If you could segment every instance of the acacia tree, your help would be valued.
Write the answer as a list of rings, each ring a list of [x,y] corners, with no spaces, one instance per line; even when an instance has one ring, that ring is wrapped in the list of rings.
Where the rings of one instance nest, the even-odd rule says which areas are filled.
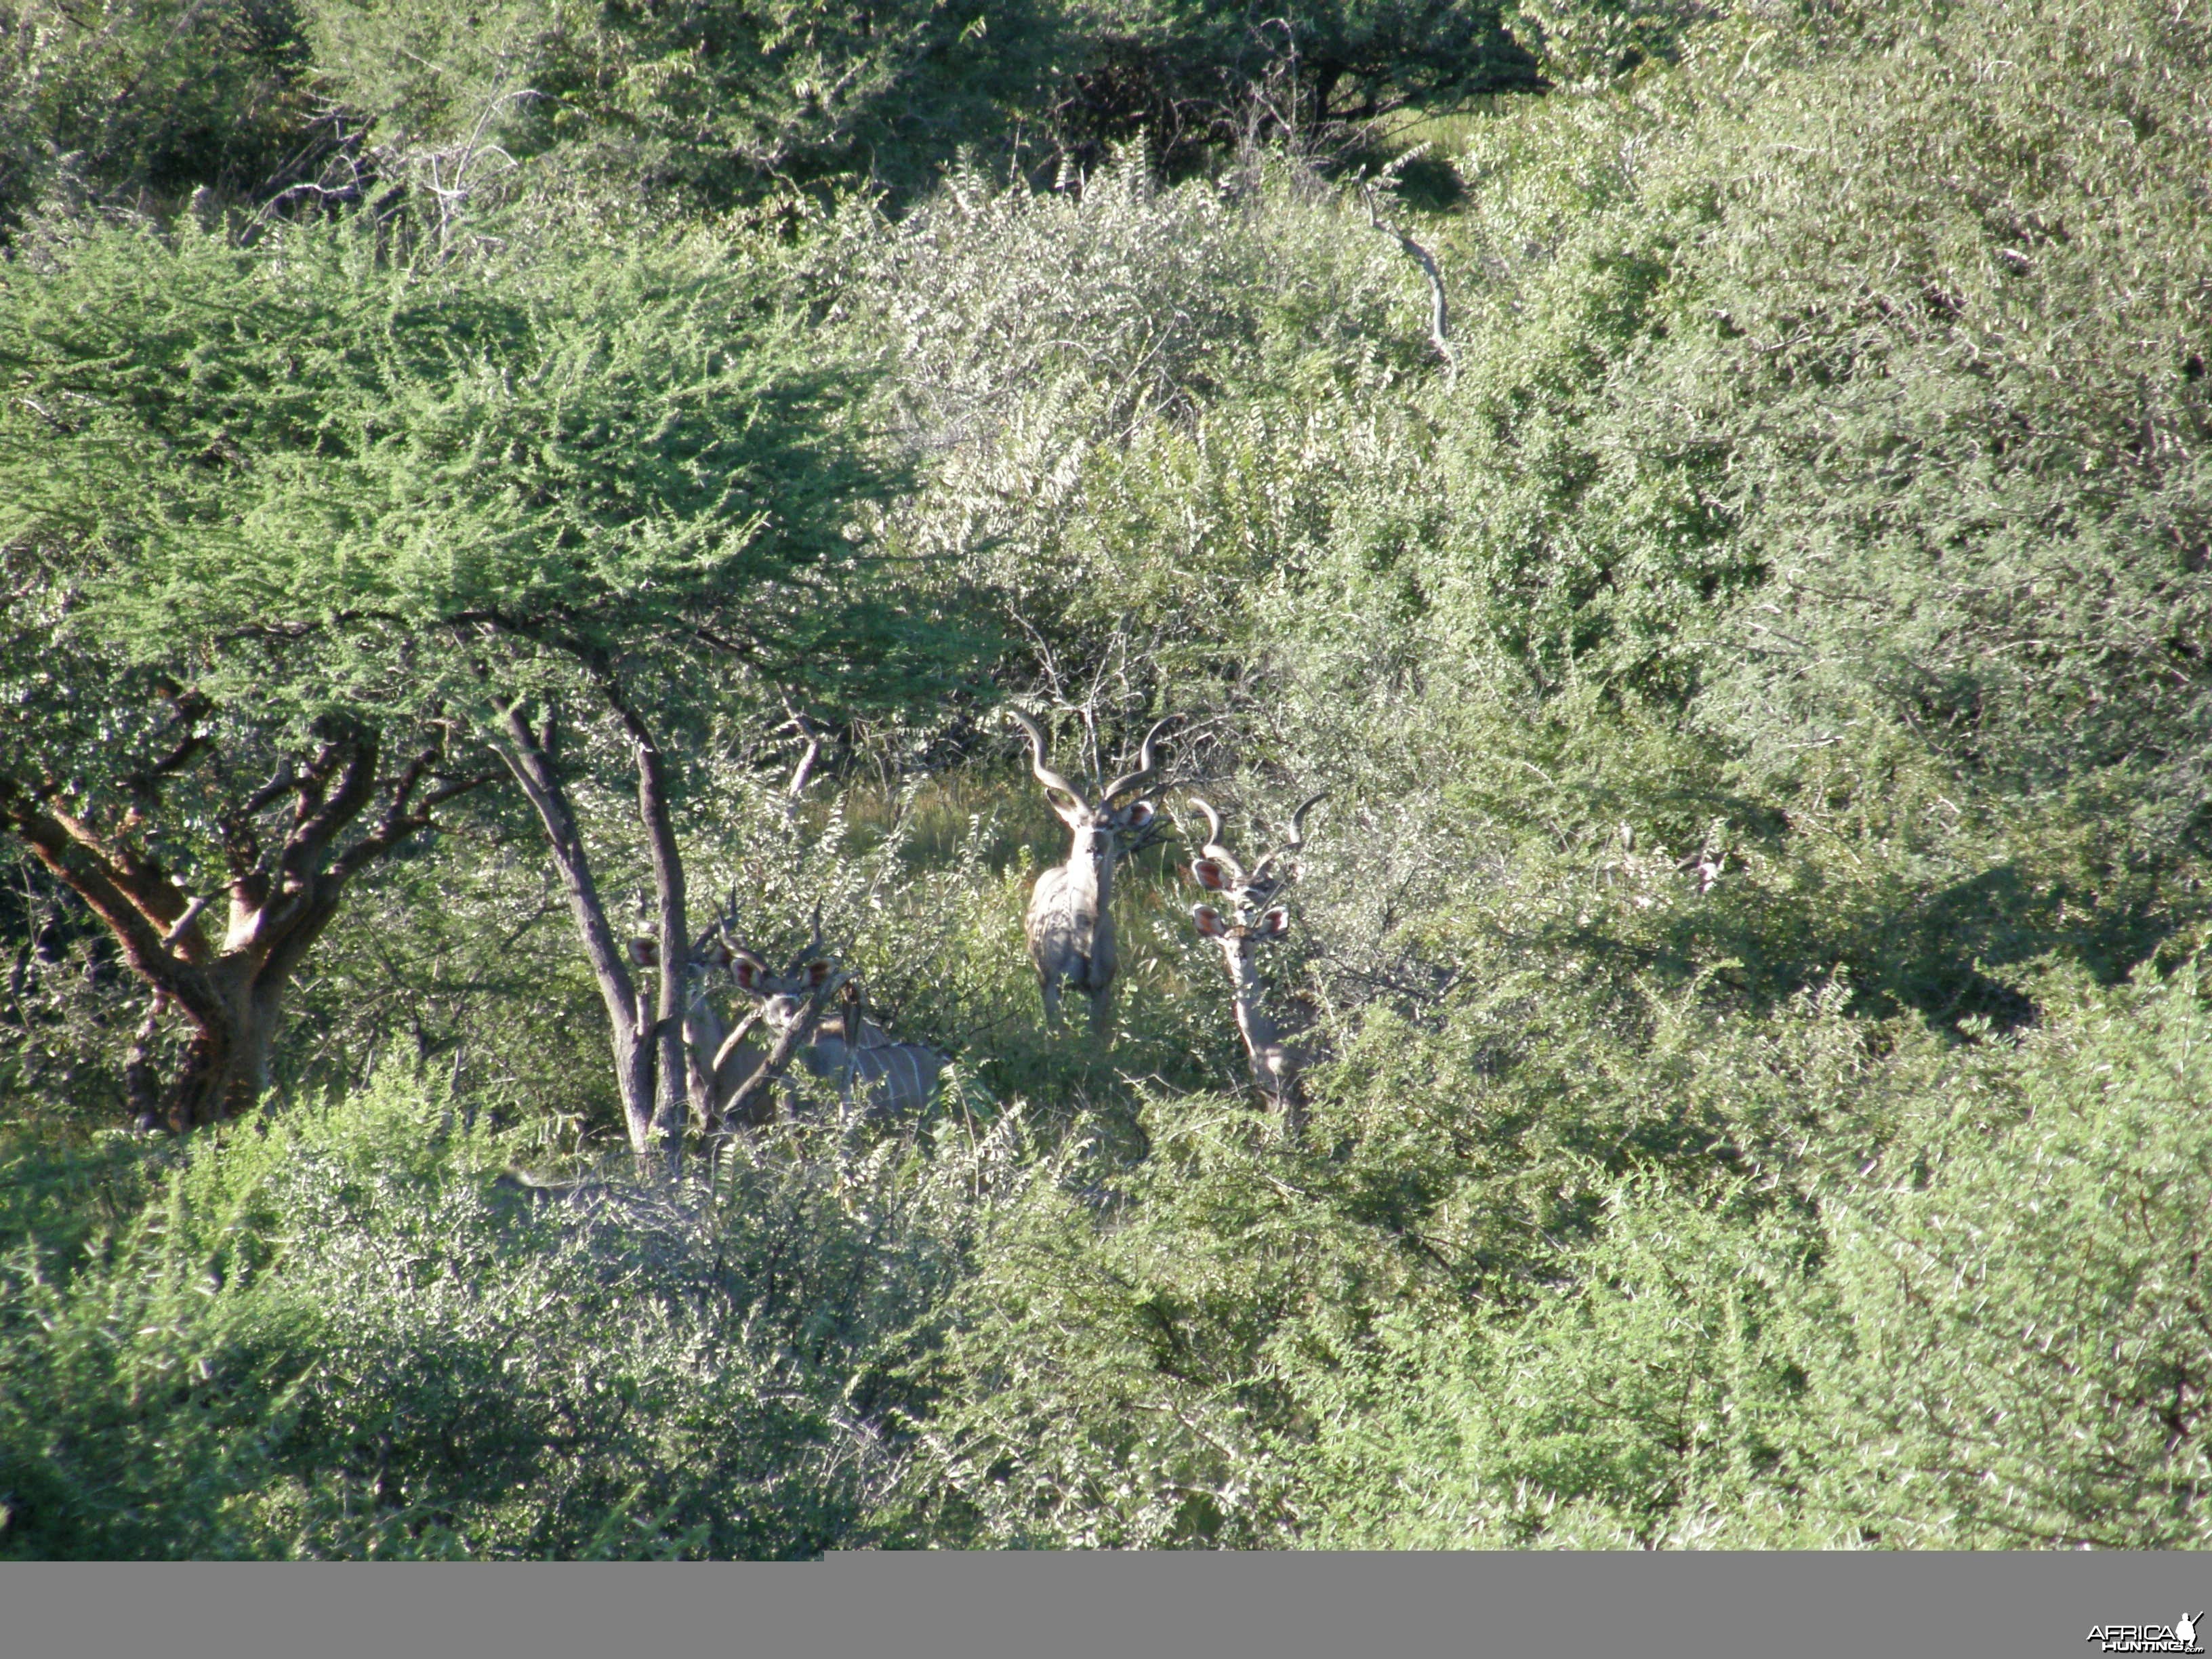
[[[360,873],[419,838],[440,805],[495,775],[441,698],[404,696],[400,663],[356,651],[343,661],[324,630],[281,620],[212,627],[179,567],[216,547],[250,569],[275,527],[255,523],[289,489],[282,457],[314,455],[324,415],[316,375],[289,374],[302,343],[329,339],[337,294],[254,292],[246,263],[202,237],[181,253],[143,235],[107,234],[37,246],[0,271],[0,373],[8,386],[0,442],[0,823],[93,911],[152,999],[124,1069],[133,1117],[182,1130],[246,1109],[266,1089],[287,988]],[[156,1063],[163,1015],[174,1012],[189,1030],[180,1058],[165,1080]]]
[[[411,759],[388,782],[394,848],[432,797],[504,765],[535,810],[609,1017],[617,1078],[635,1151],[676,1147],[683,1124],[682,976],[664,975],[648,999],[617,947],[572,785],[582,768],[611,761],[630,775],[661,962],[684,960],[689,917],[677,817],[685,786],[680,747],[713,722],[801,694],[829,708],[941,696],[964,641],[898,566],[869,559],[848,532],[854,498],[889,481],[867,465],[854,428],[855,390],[777,300],[774,262],[762,250],[702,234],[614,249],[539,234],[410,262],[362,219],[340,219],[240,250],[196,232],[100,231],[37,250],[42,271],[11,270],[0,294],[0,366],[15,382],[0,427],[0,467],[15,490],[0,538],[19,549],[63,547],[81,573],[78,630],[139,665],[190,662],[188,696],[253,702],[321,744],[292,768],[320,791],[292,862],[354,873],[378,853],[332,852],[324,818],[362,811],[378,744],[404,729]],[[259,812],[283,790],[246,796]]]
[[[250,1109],[266,1090],[287,989],[356,876],[430,829],[435,807],[489,781],[490,773],[450,767],[445,728],[417,723],[393,757],[389,727],[333,712],[301,726],[258,719],[157,667],[133,665],[73,639],[67,586],[47,582],[33,563],[10,559],[8,637],[0,651],[9,696],[0,711],[0,822],[99,917],[151,998],[123,1068],[130,1111],[137,1125],[183,1130]],[[190,1028],[180,1061],[164,1080],[156,1060],[164,1015],[174,1010]]]

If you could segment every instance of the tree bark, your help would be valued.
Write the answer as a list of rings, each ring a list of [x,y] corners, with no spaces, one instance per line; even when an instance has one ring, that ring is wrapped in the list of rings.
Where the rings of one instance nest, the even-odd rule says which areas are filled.
[[[685,1085],[687,1070],[684,1029],[687,974],[683,970],[690,954],[686,886],[660,748],[641,715],[631,705],[611,672],[599,675],[600,689],[631,738],[637,782],[639,818],[647,837],[653,875],[660,963],[652,1031],[655,1049],[657,1085],[650,1127],[672,1177],[680,1163],[687,1100]]]
[[[1363,187],[1372,228],[1394,239],[1422,271],[1429,285],[1431,298],[1429,341],[1445,367],[1448,383],[1455,379],[1458,368],[1456,356],[1449,340],[1449,313],[1447,294],[1438,264],[1431,251],[1399,228],[1383,219],[1376,204],[1375,187],[1371,183]]]
[[[390,784],[386,808],[376,825],[341,854],[336,839],[368,808],[378,789],[379,735],[356,729],[330,739],[302,772],[289,763],[223,821],[230,872],[228,926],[219,941],[207,929],[208,897],[191,895],[131,838],[158,800],[161,781],[206,746],[190,738],[155,771],[127,781],[141,804],[107,835],[58,805],[59,786],[33,787],[0,775],[0,821],[99,916],[117,941],[129,966],[155,992],[155,1003],[126,1055],[126,1085],[134,1120],[156,1115],[178,1133],[252,1109],[268,1088],[285,993],[293,976],[340,907],[348,884],[362,870],[428,824],[433,806],[489,780],[472,778],[415,797],[441,749],[436,744],[417,754]],[[161,1015],[173,1008],[192,1027],[183,1064],[165,1091],[154,1085],[152,1052]],[[264,852],[258,817],[289,793],[294,799],[290,826],[275,848]]]
[[[558,727],[550,711],[535,731],[523,717],[521,699],[503,710],[501,719],[508,745],[500,751],[539,817],[609,1020],[616,1079],[632,1150],[642,1170],[649,1157],[655,1112],[655,1047],[639,994],[609,925],[568,798],[554,760]],[[663,954],[663,963],[684,959],[681,944],[673,956]]]

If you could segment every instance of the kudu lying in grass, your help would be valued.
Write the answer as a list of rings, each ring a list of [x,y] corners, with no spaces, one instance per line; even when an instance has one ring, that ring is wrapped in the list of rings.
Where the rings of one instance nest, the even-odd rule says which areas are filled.
[[[863,1017],[860,983],[824,951],[818,921],[810,941],[780,974],[761,955],[734,943],[733,911],[704,931],[686,959],[685,1033],[690,1098],[696,1123],[705,1132],[720,1133],[739,1126],[758,1127],[773,1118],[775,1087],[794,1060],[812,1075],[837,1081],[846,1098],[859,1097],[870,1112],[888,1115],[916,1111],[926,1104],[947,1060],[922,1045],[896,1042],[878,1024]],[[708,994],[725,975],[756,1007],[733,1026],[724,1024]],[[658,953],[651,939],[633,939],[632,957],[643,966],[658,967]],[[754,1039],[764,1036],[765,1054]]]

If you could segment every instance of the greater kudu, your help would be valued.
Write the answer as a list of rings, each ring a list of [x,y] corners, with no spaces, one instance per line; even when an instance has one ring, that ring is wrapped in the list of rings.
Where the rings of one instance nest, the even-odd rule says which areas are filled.
[[[1033,772],[1073,838],[1068,861],[1043,872],[1036,881],[1024,923],[1029,951],[1039,976],[1047,1028],[1060,1025],[1061,985],[1089,996],[1093,1036],[1104,1038],[1110,1031],[1112,989],[1118,966],[1110,906],[1115,863],[1157,834],[1158,811],[1153,802],[1139,797],[1119,807],[1115,801],[1141,790],[1158,773],[1153,742],[1169,720],[1158,722],[1142,741],[1137,769],[1105,786],[1094,806],[1072,782],[1046,764],[1044,735],[1034,720],[1017,708],[1006,710],[1030,739]]]
[[[729,970],[736,985],[759,1005],[759,1016],[779,1039],[788,1037],[813,1006],[823,1008],[810,1031],[800,1030],[796,1058],[812,1076],[836,1082],[848,1102],[856,1097],[872,1115],[890,1116],[918,1112],[930,1102],[947,1062],[946,1056],[923,1045],[895,1041],[880,1025],[865,1017],[860,981],[822,951],[818,925],[812,942],[780,974],[761,956],[742,948],[734,949]],[[823,1006],[823,992],[836,993],[835,1012]]]
[[[730,937],[731,918],[726,915],[708,927],[693,944],[683,965],[684,1038],[687,1059],[687,1093],[694,1121],[703,1133],[723,1132],[726,1110],[743,1085],[758,1068],[764,1058],[747,1040],[759,1019],[747,1018],[733,1028],[726,1025],[708,994],[712,983],[730,969],[735,953]],[[637,936],[629,945],[632,960],[641,967],[657,969],[660,965],[658,942],[649,937]]]
[[[1299,1074],[1307,1056],[1285,1041],[1280,1026],[1265,1007],[1255,957],[1257,945],[1285,938],[1289,928],[1289,911],[1275,902],[1298,874],[1294,855],[1304,847],[1304,818],[1324,796],[1316,793],[1293,812],[1290,840],[1260,859],[1248,873],[1222,842],[1223,819],[1209,803],[1193,796],[1192,802],[1206,817],[1209,836],[1201,854],[1188,869],[1197,885],[1227,900],[1226,909],[1206,902],[1193,906],[1192,915],[1199,933],[1220,945],[1231,988],[1237,1021],[1247,1050],[1252,1079],[1266,1100],[1282,1113],[1285,1127],[1294,1135],[1304,1129],[1304,1103]]]

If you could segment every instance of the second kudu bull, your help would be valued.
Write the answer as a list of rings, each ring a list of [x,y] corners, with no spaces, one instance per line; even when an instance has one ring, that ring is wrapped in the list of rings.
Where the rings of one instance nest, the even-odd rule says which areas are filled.
[[[1158,771],[1153,743],[1169,720],[1158,722],[1143,739],[1137,769],[1105,785],[1094,805],[1075,785],[1047,765],[1045,737],[1035,720],[1016,708],[1007,711],[1030,740],[1033,772],[1073,838],[1069,859],[1038,877],[1025,921],[1029,952],[1038,973],[1046,1025],[1059,1027],[1062,986],[1089,997],[1093,1036],[1105,1038],[1111,1028],[1113,986],[1118,966],[1111,903],[1114,867],[1118,860],[1147,843],[1158,832],[1158,807],[1140,793]]]
[[[1256,963],[1257,947],[1283,939],[1291,927],[1288,910],[1278,902],[1299,873],[1296,858],[1304,847],[1304,821],[1310,811],[1325,797],[1318,793],[1299,805],[1292,815],[1291,836],[1283,845],[1264,854],[1248,872],[1224,842],[1222,817],[1207,801],[1194,796],[1191,802],[1205,815],[1208,828],[1206,845],[1188,869],[1192,880],[1220,902],[1194,904],[1191,912],[1197,932],[1222,950],[1238,1029],[1246,1048],[1253,1084],[1294,1135],[1303,1131],[1305,1104],[1299,1075],[1308,1056],[1287,1041],[1280,1025],[1266,1007]]]
[[[738,988],[758,1004],[761,1018],[779,1037],[789,1032],[823,990],[832,987],[842,994],[820,1015],[795,1056],[811,1075],[837,1083],[848,1101],[857,1099],[872,1115],[893,1116],[920,1112],[935,1092],[947,1062],[946,1056],[921,1044],[897,1042],[865,1014],[860,981],[844,974],[834,959],[820,953],[818,928],[816,940],[780,975],[760,956],[742,948],[733,948],[730,972]]]

